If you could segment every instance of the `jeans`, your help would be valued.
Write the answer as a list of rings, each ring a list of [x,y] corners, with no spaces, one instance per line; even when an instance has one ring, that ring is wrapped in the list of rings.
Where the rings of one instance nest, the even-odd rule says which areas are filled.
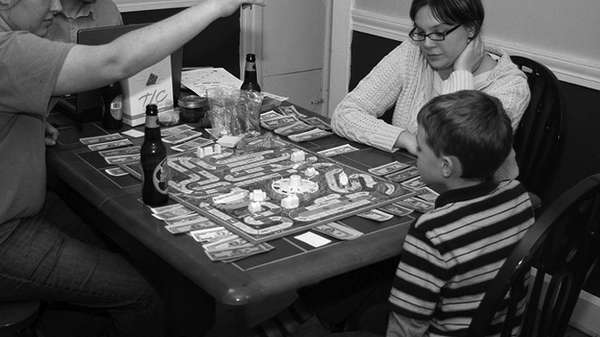
[[[49,302],[67,303],[84,309],[108,315],[111,321],[110,334],[116,336],[163,336],[165,330],[163,318],[163,305],[156,291],[133,266],[121,256],[102,247],[100,241],[61,200],[53,194],[49,193],[42,211],[35,216],[11,221],[0,225],[0,301],[39,299]]]

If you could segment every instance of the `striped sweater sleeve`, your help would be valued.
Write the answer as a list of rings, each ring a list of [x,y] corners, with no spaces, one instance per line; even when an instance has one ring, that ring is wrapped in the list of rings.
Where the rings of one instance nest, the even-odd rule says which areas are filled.
[[[435,311],[440,295],[441,290],[448,281],[448,266],[435,244],[427,237],[425,232],[419,228],[418,224],[411,227],[405,239],[401,256],[395,275],[389,299],[394,313],[410,318],[421,320],[429,320]]]
[[[381,60],[363,80],[359,83],[355,89],[346,95],[336,108],[331,118],[332,129],[339,135],[348,139],[363,143],[387,151],[393,151],[396,140],[404,129],[387,123],[377,118],[384,114],[386,110],[394,105],[404,85],[405,69],[408,57],[408,44],[403,43]]]

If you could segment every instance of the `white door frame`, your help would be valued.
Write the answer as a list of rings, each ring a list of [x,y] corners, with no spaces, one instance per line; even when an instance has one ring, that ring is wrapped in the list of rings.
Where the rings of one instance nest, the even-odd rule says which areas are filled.
[[[336,106],[343,98],[347,94],[350,75],[350,61],[351,63],[350,51],[352,35],[352,22],[351,17],[353,5],[353,0],[332,0],[332,5],[330,23],[331,31],[329,48],[329,59],[326,59],[328,66],[328,73],[324,71],[324,76],[328,76],[328,97],[326,97],[327,106],[325,110],[330,117]]]
[[[347,92],[350,74],[350,48],[352,33],[351,20],[352,0],[323,0],[325,4],[325,24],[323,66],[322,96],[324,100],[323,113],[329,115],[334,109]],[[259,82],[262,82],[262,25],[263,9],[255,5],[252,9],[248,8],[242,10],[240,16],[241,33],[240,40],[240,72],[243,72],[246,53],[252,52],[257,54],[257,69]]]

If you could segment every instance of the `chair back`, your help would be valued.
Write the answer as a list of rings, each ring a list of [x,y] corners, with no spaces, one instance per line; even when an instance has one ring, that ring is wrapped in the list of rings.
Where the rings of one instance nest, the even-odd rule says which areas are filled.
[[[471,322],[467,336],[478,337],[499,333],[503,336],[511,336],[511,330],[521,322],[521,337],[537,336],[550,337],[563,336],[581,290],[600,254],[600,173],[585,179],[564,193],[542,212],[540,216],[517,245],[500,270],[485,295]],[[502,308],[508,308],[502,324],[492,324],[495,315]],[[519,315],[519,303],[525,303],[524,314]],[[528,287],[523,287],[524,279],[528,279]],[[535,276],[531,272],[532,266],[536,268]],[[528,295],[528,301],[520,301]]]
[[[528,190],[539,195],[544,191],[553,175],[564,132],[564,100],[561,94],[559,81],[549,68],[533,60],[519,56],[511,56],[512,61],[526,74],[531,94],[531,99],[516,131],[514,139],[516,158],[520,171],[519,179]]]

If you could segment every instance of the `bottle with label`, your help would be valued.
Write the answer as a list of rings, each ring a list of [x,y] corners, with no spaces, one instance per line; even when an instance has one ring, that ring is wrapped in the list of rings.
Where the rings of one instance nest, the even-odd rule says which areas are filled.
[[[146,107],[145,139],[141,147],[140,159],[143,172],[143,177],[142,198],[144,203],[153,207],[163,205],[168,201],[167,186],[167,175],[164,169],[166,154],[166,148],[162,141],[160,129],[158,122],[158,109],[155,104],[151,104]]]
[[[256,59],[255,54],[250,53],[246,55],[246,60],[244,76],[244,80],[242,84],[240,89],[243,90],[260,92],[261,88],[257,82]]]
[[[119,130],[122,128],[122,112],[123,108],[121,88],[119,81],[109,85],[104,89],[103,94],[104,107],[103,112],[102,124],[105,129],[110,131]]]

